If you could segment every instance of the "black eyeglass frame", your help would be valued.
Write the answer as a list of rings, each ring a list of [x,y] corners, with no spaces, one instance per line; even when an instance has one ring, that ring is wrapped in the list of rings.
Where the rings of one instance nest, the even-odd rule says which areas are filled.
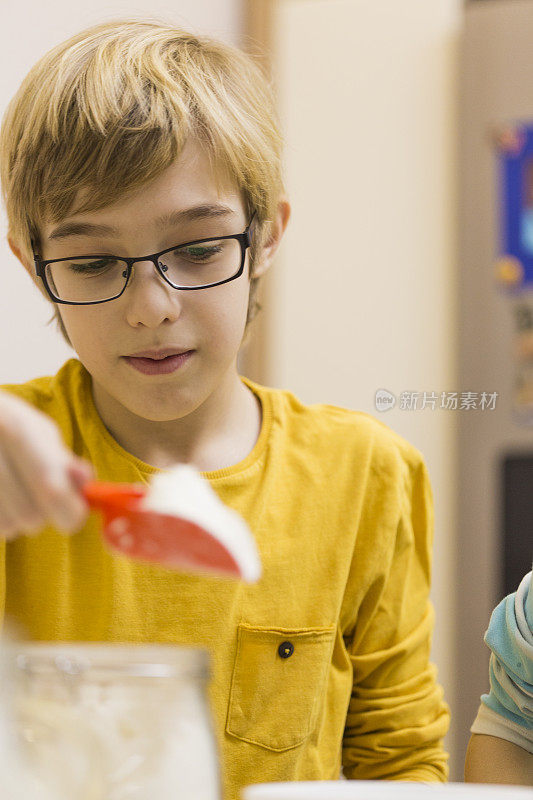
[[[247,249],[251,246],[253,234],[251,228],[256,216],[255,210],[244,232],[239,234],[221,236],[198,239],[170,247],[156,253],[136,258],[129,258],[116,255],[111,256],[127,263],[127,273],[125,285],[119,294],[105,300],[93,301],[70,301],[62,300],[54,295],[48,283],[45,272],[47,264],[70,259],[67,257],[44,260],[40,258],[37,252],[34,240],[30,237],[36,276],[42,280],[46,290],[52,301],[57,304],[78,305],[85,305],[105,303],[118,298],[123,294],[129,283],[132,271],[133,264],[139,261],[152,261],[161,277],[173,288],[186,291],[203,289],[221,285],[236,279],[243,273]],[[198,286],[176,286],[166,277],[159,264],[159,258],[168,252],[195,244],[211,241],[216,241],[236,238],[241,247],[241,262],[239,270],[231,277],[214,283]],[[93,255],[89,254],[70,258],[104,258],[101,254]]]

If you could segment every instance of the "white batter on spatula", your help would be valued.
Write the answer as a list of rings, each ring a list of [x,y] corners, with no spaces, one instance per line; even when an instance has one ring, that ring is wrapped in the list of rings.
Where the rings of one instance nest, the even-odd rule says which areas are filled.
[[[235,511],[224,504],[209,484],[193,466],[185,464],[178,464],[168,470],[155,475],[150,484],[146,497],[142,499],[140,506],[145,510],[174,515],[189,520],[202,527],[220,541],[231,554],[239,566],[243,579],[248,582],[256,582],[261,576],[261,564],[254,537],[245,520]]]

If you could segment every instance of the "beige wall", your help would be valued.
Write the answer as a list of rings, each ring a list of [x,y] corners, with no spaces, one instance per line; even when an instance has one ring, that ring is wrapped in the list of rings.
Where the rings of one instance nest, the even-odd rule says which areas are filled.
[[[437,615],[433,654],[448,702],[455,707],[454,622],[456,611],[454,590],[456,417],[452,411],[431,410],[378,412],[374,406],[374,391],[383,387],[398,395],[402,391],[456,391],[455,223],[456,205],[456,59],[462,4],[457,0],[281,0],[270,2],[249,1],[252,9],[267,26],[286,144],[286,176],[293,212],[280,254],[264,288],[265,314],[259,338],[269,340],[265,363],[251,362],[250,373],[267,383],[292,390],[305,402],[324,402],[369,412],[415,444],[424,454],[433,484],[436,513],[433,598]],[[462,780],[462,763],[455,752],[453,727],[446,744],[452,753],[452,779]],[[253,38],[260,45],[262,27],[250,27]]]

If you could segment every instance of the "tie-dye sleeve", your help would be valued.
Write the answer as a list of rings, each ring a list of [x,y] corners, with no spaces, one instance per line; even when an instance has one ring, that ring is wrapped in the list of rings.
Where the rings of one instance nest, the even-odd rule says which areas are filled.
[[[470,730],[474,733],[492,735],[513,742],[533,754],[533,603],[532,572],[525,576],[516,592],[505,597],[494,610],[484,640],[491,650],[489,671],[490,693],[482,695],[478,714]]]

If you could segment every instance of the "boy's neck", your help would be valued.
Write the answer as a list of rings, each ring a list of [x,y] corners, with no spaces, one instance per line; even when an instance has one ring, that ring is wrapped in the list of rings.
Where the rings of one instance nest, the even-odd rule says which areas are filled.
[[[213,471],[234,465],[246,458],[253,448],[259,436],[262,422],[261,400],[242,382],[235,368],[232,372],[228,372],[223,383],[194,411],[183,418],[165,422],[147,420],[130,411],[108,393],[96,381],[92,380],[92,394],[95,407],[105,426],[116,441],[128,452],[147,464],[164,470],[179,462],[190,464],[203,472]]]

